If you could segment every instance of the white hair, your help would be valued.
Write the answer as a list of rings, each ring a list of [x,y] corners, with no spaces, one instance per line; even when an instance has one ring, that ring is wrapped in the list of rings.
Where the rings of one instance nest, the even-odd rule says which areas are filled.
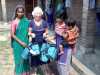
[[[33,17],[36,16],[42,16],[43,14],[43,13],[42,9],[38,6],[37,7],[36,6],[32,12]]]

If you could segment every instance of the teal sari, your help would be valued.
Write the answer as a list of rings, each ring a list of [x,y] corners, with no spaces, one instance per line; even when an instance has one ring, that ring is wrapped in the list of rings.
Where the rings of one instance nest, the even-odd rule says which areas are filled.
[[[15,66],[15,75],[21,75],[26,72],[29,72],[30,68],[29,69],[29,64],[28,60],[23,60],[21,57],[21,55],[24,49],[24,47],[17,42],[17,41],[13,39],[12,44],[14,56]],[[15,33],[16,37],[20,39],[22,41],[27,44],[29,43],[28,40],[28,32],[29,24],[29,20],[25,17],[23,17],[20,21],[17,28]]]

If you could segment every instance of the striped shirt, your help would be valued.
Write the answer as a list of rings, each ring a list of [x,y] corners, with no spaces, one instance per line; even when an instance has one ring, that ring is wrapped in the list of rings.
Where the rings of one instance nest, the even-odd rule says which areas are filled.
[[[61,37],[62,35],[62,34],[65,30],[66,29],[65,24],[66,23],[63,23],[60,25],[56,23],[55,30],[56,34],[60,35]]]

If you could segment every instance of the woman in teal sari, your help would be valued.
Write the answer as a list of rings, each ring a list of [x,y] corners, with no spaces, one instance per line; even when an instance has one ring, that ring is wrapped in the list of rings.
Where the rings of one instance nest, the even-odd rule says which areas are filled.
[[[15,75],[29,75],[29,69],[30,71],[29,67],[29,63],[28,60],[23,60],[21,57],[21,55],[25,47],[27,47],[28,43],[28,31],[29,23],[28,19],[24,16],[24,9],[22,5],[18,5],[20,6],[17,6],[15,13],[15,17],[13,21],[12,20],[11,29],[12,44],[12,46],[14,55],[15,67]]]

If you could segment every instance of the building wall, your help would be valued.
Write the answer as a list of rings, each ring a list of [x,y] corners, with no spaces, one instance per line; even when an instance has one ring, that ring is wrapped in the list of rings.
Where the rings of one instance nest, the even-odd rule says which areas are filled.
[[[82,0],[72,0],[72,10],[71,8],[72,13],[71,14],[73,18],[80,22],[81,22],[82,10]],[[12,19],[15,7],[17,6],[15,5],[21,4],[25,5],[25,1],[23,0],[15,0],[17,1],[13,0],[6,0],[7,14],[7,19],[8,21]],[[0,5],[0,14],[2,14],[1,7],[1,2]],[[2,16],[0,16],[0,20],[2,20]]]
[[[2,13],[2,9],[1,4],[1,0],[0,1],[0,22],[2,19],[2,15],[1,17]]]
[[[72,0],[71,15],[71,17],[78,21],[79,22],[81,22],[82,14],[82,8],[83,2],[82,1],[84,0]]]
[[[72,0],[71,16],[73,18],[79,22],[80,23],[80,27],[82,30],[81,29],[82,33],[81,34],[85,36],[80,36],[79,41],[80,42],[78,42],[82,49],[82,45],[83,46],[85,47],[83,48],[90,48],[90,52],[91,50],[92,52],[95,45],[94,42],[95,37],[96,23],[96,11],[94,10],[89,9],[88,11],[83,12],[83,0]],[[82,15],[86,13],[87,12],[88,12],[87,15],[87,19],[84,19],[84,17]],[[97,3],[99,4],[98,1]],[[85,22],[87,23],[82,23]],[[89,49],[87,50],[88,52]],[[100,0],[97,0],[99,1],[100,1]],[[85,21],[86,20],[88,21]]]
[[[89,2],[87,0],[83,1],[87,3],[85,3],[84,2],[84,7],[82,13],[83,17],[82,15],[82,27],[81,25],[82,30],[80,42],[80,50],[84,50],[85,53],[94,52],[95,44],[95,38],[96,24],[96,13],[95,9],[91,9],[87,6],[89,6],[89,3],[86,2]],[[85,4],[86,4],[86,5],[85,6]]]
[[[100,7],[100,0],[97,0],[96,4],[97,2],[97,7]]]
[[[96,38],[95,42],[95,46],[96,50],[100,51],[100,0],[97,0],[97,4],[96,8],[97,6],[97,11],[95,11],[99,13],[97,14],[96,15],[96,35],[95,40]]]
[[[12,20],[16,6],[19,4],[23,4],[24,6],[25,2],[24,0],[6,0],[7,13],[7,19],[8,21]]]
[[[12,20],[14,14],[14,11],[16,7],[18,4],[22,4],[25,5],[25,1],[24,0],[6,0],[6,9],[7,9],[7,21],[9,21]],[[1,7],[1,2],[0,2],[0,21],[2,21],[2,7]],[[1,1],[1,0],[0,0]]]
[[[95,42],[94,44],[95,40],[96,26],[96,14],[95,10],[89,10],[88,13],[87,26],[86,39],[86,41],[87,45],[85,45],[89,48],[93,48],[93,50],[95,46]],[[90,40],[91,40],[91,41],[90,42]]]

